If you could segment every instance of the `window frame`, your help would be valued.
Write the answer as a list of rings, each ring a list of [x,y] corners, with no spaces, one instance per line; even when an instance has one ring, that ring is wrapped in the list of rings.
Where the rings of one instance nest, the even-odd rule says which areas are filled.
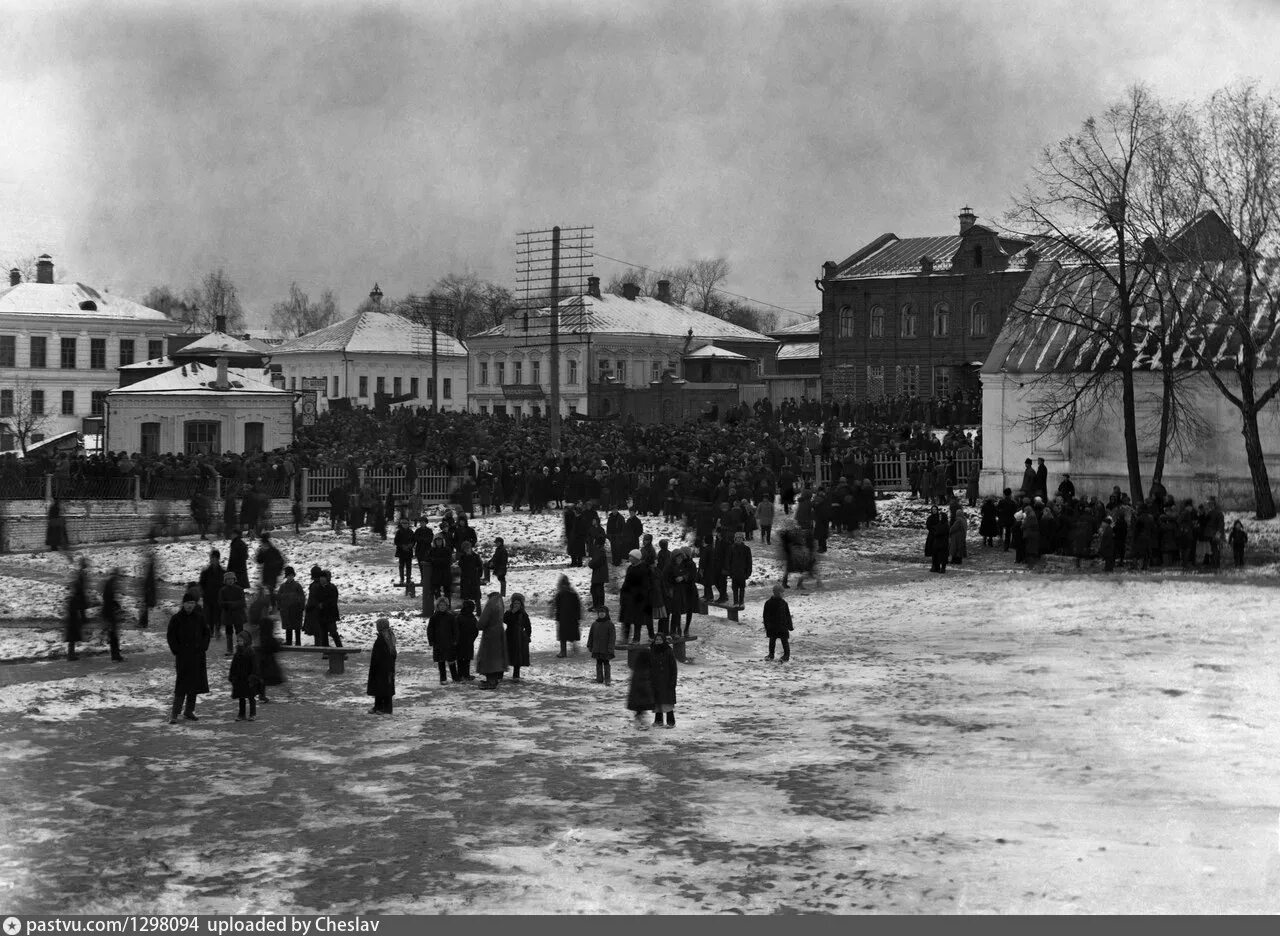
[[[368,391],[368,375],[358,375],[358,389],[357,398],[366,398],[369,396]]]
[[[89,369],[94,370],[105,370],[107,365],[106,342],[108,341],[104,338],[90,338],[90,350]]]
[[[16,367],[17,353],[17,335],[0,335],[0,367],[11,368]]]
[[[60,337],[60,369],[77,369],[77,364],[78,350],[76,337]]]
[[[477,384],[483,386],[487,386],[489,381],[489,363],[486,361],[478,361],[478,375]]]
[[[854,323],[855,317],[853,308],[851,304],[846,303],[840,306],[837,312],[837,337],[841,338],[854,337]]]
[[[45,391],[42,389],[32,389],[30,396],[30,415],[35,416],[39,416],[46,415],[46,408]]]
[[[868,400],[882,400],[886,398],[884,378],[884,365],[866,365],[867,396]],[[878,394],[872,391],[878,384]]]
[[[29,341],[29,368],[34,369],[48,369],[48,336],[30,336]]]
[[[106,415],[107,391],[99,390],[91,390],[91,416],[99,417]]]
[[[933,311],[932,336],[936,338],[945,338],[950,336],[950,305],[946,300],[935,303]]]
[[[75,416],[75,391],[71,389],[61,391],[61,407],[60,411],[63,416]]]
[[[129,366],[136,362],[136,347],[134,339],[120,339],[118,344],[119,366]]]
[[[916,339],[918,335],[918,316],[913,302],[907,302],[901,306],[899,314],[899,339]]]
[[[969,320],[969,337],[986,337],[988,332],[988,316],[984,301],[979,300],[970,305]]]
[[[883,305],[877,305],[873,305],[869,313],[869,337],[873,339],[880,339],[884,338],[884,329],[885,317]]]

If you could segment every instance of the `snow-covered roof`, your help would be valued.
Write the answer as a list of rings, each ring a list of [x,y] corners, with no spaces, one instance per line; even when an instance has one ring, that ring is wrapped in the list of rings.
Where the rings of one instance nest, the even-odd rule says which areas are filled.
[[[131,300],[100,292],[92,287],[79,283],[43,283],[25,282],[0,290],[0,314],[30,314],[50,316],[165,322],[172,321],[161,311],[147,307]]]
[[[713,344],[706,344],[687,354],[683,355],[684,359],[704,360],[717,359],[750,361],[749,357],[718,347]]]
[[[793,342],[783,344],[777,349],[776,360],[798,360],[819,359],[819,342]]]
[[[288,341],[269,350],[272,355],[306,352],[329,352],[344,351],[352,353],[430,354],[432,344],[432,329],[413,322],[396,313],[365,310],[335,324]],[[441,356],[466,357],[467,347],[445,332],[437,332],[437,353]]]
[[[215,331],[204,335],[174,352],[174,356],[207,356],[215,354],[232,354],[242,356],[261,356],[264,352],[262,348],[231,335]]]
[[[598,298],[590,295],[579,295],[568,298],[559,307],[560,331],[569,334],[660,336],[686,338],[692,329],[694,338],[706,341],[721,340],[774,344],[774,339],[684,305],[670,304],[654,298],[641,297],[631,300],[610,293]],[[523,313],[509,318],[500,325],[472,336],[476,338],[501,337],[521,334]],[[545,328],[549,319],[549,309],[540,309],[529,313],[530,326]]]
[[[227,375],[230,387],[223,391],[211,386],[216,382],[218,367],[192,362],[122,388],[110,391],[110,395],[131,394],[217,393],[264,394],[290,396],[294,392],[271,386],[269,372],[259,369],[227,368]]]
[[[118,370],[146,370],[167,369],[175,367],[179,363],[166,356],[156,358],[127,365],[122,365]]]
[[[769,333],[770,336],[780,340],[785,340],[798,336],[817,336],[820,332],[820,319],[818,315],[800,322],[778,329]]]

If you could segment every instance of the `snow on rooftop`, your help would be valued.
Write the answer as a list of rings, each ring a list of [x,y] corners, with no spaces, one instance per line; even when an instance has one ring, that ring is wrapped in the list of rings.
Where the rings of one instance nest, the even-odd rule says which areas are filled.
[[[335,324],[288,341],[271,349],[272,356],[303,352],[327,352],[415,354],[430,353],[432,346],[432,330],[395,313],[365,310]],[[466,357],[467,347],[444,331],[436,332],[437,353],[442,356]]]
[[[164,313],[128,299],[104,293],[82,283],[43,283],[25,282],[0,290],[0,314],[28,314],[50,316],[165,322],[172,321]]]

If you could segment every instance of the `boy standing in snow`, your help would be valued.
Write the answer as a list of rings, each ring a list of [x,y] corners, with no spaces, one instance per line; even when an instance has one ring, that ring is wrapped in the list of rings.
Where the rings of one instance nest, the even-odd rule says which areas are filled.
[[[228,678],[232,685],[232,698],[239,700],[239,711],[235,721],[245,721],[246,700],[248,704],[248,720],[256,720],[256,702],[261,683],[256,656],[253,650],[251,634],[246,630],[241,630],[236,636],[236,649],[230,665]]]
[[[782,662],[788,662],[790,654],[789,633],[794,629],[788,604],[783,597],[783,587],[779,584],[773,587],[773,595],[765,602],[762,614],[765,632],[769,641],[768,660],[774,660],[776,644],[780,639],[783,651]]]
[[[745,609],[745,585],[752,572],[752,556],[750,547],[745,544],[745,534],[740,531],[734,534],[734,542],[729,551],[728,562],[728,569],[732,590],[732,604],[739,609]]]
[[[596,662],[596,682],[611,686],[611,660],[615,657],[616,632],[607,607],[602,606],[597,609],[597,616],[589,631],[587,645],[587,649]]]

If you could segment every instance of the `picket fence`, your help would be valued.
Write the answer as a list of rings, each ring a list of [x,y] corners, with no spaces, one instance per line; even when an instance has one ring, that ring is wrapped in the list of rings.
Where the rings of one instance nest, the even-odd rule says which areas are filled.
[[[873,457],[874,486],[877,491],[911,490],[910,471],[911,459],[905,454],[878,454]],[[802,476],[829,485],[840,477],[843,470],[841,464],[819,459],[807,459],[802,465]],[[973,470],[981,467],[981,456],[976,453],[967,453],[956,457],[956,486],[961,487],[966,485]]]
[[[360,468],[357,472],[357,483],[359,487],[369,486],[379,498],[384,498],[389,491],[397,503],[406,502],[415,490],[422,498],[424,506],[434,506],[452,501],[455,491],[467,476],[436,471],[424,471],[419,473],[412,488],[406,481],[404,469],[385,471],[368,471]],[[350,484],[350,478],[347,469],[335,468],[302,470],[300,480],[304,510],[329,509],[329,493],[337,487]]]

